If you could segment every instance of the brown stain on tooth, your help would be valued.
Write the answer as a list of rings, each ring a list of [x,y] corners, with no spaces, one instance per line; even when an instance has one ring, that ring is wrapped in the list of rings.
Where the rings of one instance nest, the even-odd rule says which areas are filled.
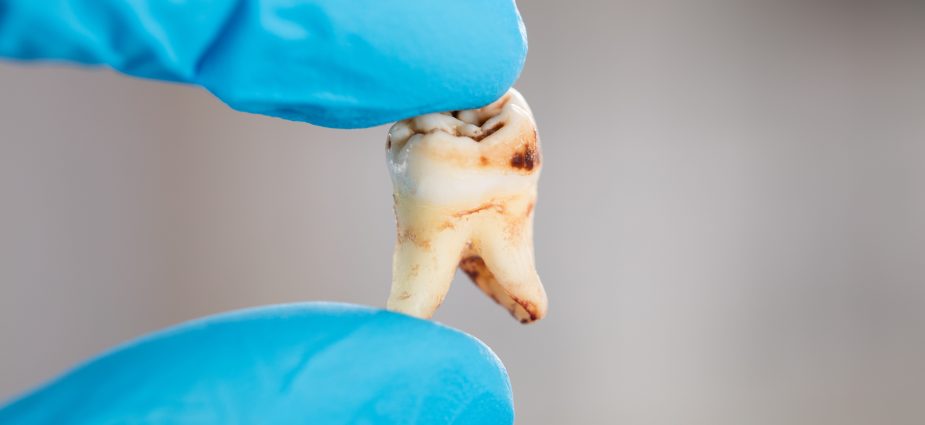
[[[528,148],[525,154],[525,164],[527,170],[532,170],[537,160],[536,150],[532,146]]]
[[[534,146],[526,145],[522,151],[515,152],[510,161],[511,166],[516,169],[521,169],[529,171],[532,171],[535,166],[537,161],[537,156]]]
[[[512,300],[518,305],[524,309],[529,316],[529,319],[525,318],[521,320],[521,323],[528,323],[534,321],[538,319],[538,314],[536,306],[532,303],[514,296],[511,296]]]
[[[468,210],[461,211],[453,214],[454,217],[459,218],[478,213],[482,211],[494,208],[498,209],[500,206],[494,203],[487,203],[478,207]]]
[[[491,284],[494,278],[481,257],[476,255],[472,255],[464,258],[460,260],[459,267],[463,272],[467,274],[472,282],[498,304],[502,304],[501,300],[494,290]]]
[[[480,165],[484,167],[484,166],[488,166],[490,163],[489,159],[485,156],[480,156]]]
[[[488,128],[482,129],[482,133],[476,136],[471,137],[474,141],[479,142],[486,138],[490,136],[499,130],[504,127],[505,123],[503,121],[499,121]]]
[[[540,155],[537,146],[537,134],[535,129],[527,136],[526,136],[521,149],[517,151],[515,151],[511,158],[510,164],[513,168],[522,170],[531,171],[540,163]]]
[[[431,244],[429,240],[423,239],[419,240],[417,234],[410,230],[407,230],[398,232],[398,243],[403,243],[409,241],[417,245],[426,250],[431,250]]]
[[[539,315],[537,307],[531,302],[512,295],[500,287],[493,274],[481,257],[477,255],[465,255],[459,262],[459,268],[466,273],[476,286],[497,303],[505,307],[512,316],[524,324],[530,323],[539,319]]]
[[[459,267],[462,271],[468,275],[473,282],[477,282],[477,280],[480,275],[479,269],[484,267],[484,262],[480,257],[476,256],[470,256],[460,260]]]
[[[510,163],[513,168],[521,169],[524,168],[524,157],[523,153],[519,152],[516,152],[513,156]]]

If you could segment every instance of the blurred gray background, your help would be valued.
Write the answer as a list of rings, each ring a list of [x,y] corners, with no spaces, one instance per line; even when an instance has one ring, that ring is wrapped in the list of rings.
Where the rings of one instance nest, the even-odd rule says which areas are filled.
[[[539,123],[546,159],[536,218],[537,264],[551,300],[549,317],[533,326],[521,326],[460,275],[436,319],[476,335],[494,348],[510,370],[520,424],[925,424],[925,6],[922,2],[670,1],[567,2],[531,0],[520,4],[530,34],[530,55],[518,87],[530,101]],[[115,343],[188,319],[242,307],[302,300],[335,300],[383,306],[388,292],[393,231],[389,178],[384,164],[384,127],[358,131],[338,131],[234,112],[199,89],[131,79],[103,70],[29,66],[0,64],[0,399],[28,389]]]

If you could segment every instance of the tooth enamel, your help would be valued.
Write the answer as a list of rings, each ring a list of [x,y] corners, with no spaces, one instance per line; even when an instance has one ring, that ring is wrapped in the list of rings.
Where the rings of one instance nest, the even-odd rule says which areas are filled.
[[[396,123],[389,131],[387,158],[394,191],[395,212],[398,230],[393,263],[393,281],[387,308],[428,319],[444,299],[457,267],[465,271],[480,288],[525,324],[545,316],[547,298],[535,269],[533,249],[533,210],[536,199],[536,188],[541,166],[539,143],[532,114],[522,96],[512,89],[496,101],[480,109],[424,115]]]

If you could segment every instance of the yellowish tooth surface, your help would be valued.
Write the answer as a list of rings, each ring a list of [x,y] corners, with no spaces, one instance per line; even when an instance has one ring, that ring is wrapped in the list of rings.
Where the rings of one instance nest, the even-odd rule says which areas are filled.
[[[392,181],[397,234],[393,263],[393,281],[387,308],[419,317],[429,318],[443,301],[457,267],[466,272],[476,285],[524,324],[543,318],[546,312],[547,298],[535,269],[533,250],[533,221],[537,183],[542,164],[539,141],[532,113],[521,95],[512,89],[498,100],[480,109],[429,114],[398,122],[390,129],[387,145],[387,158]]]

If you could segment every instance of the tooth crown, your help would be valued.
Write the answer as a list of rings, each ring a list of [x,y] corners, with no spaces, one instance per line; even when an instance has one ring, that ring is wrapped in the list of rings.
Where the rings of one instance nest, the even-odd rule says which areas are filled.
[[[520,94],[512,90],[488,106],[474,110],[428,114],[398,122],[390,129],[387,147],[387,155],[390,172],[396,192],[408,196],[413,196],[438,204],[477,203],[487,196],[515,196],[531,189],[535,190],[541,167],[540,146],[532,113]]]
[[[398,227],[393,269],[393,286],[388,308],[423,317],[429,317],[442,301],[457,266],[463,269],[483,291],[510,310],[515,317],[524,322],[536,320],[546,312],[546,296],[535,270],[532,243],[532,225],[537,183],[541,167],[539,142],[531,111],[520,94],[512,89],[500,99],[480,109],[423,115],[396,123],[390,130],[387,146],[387,158],[394,189],[395,212]]]

